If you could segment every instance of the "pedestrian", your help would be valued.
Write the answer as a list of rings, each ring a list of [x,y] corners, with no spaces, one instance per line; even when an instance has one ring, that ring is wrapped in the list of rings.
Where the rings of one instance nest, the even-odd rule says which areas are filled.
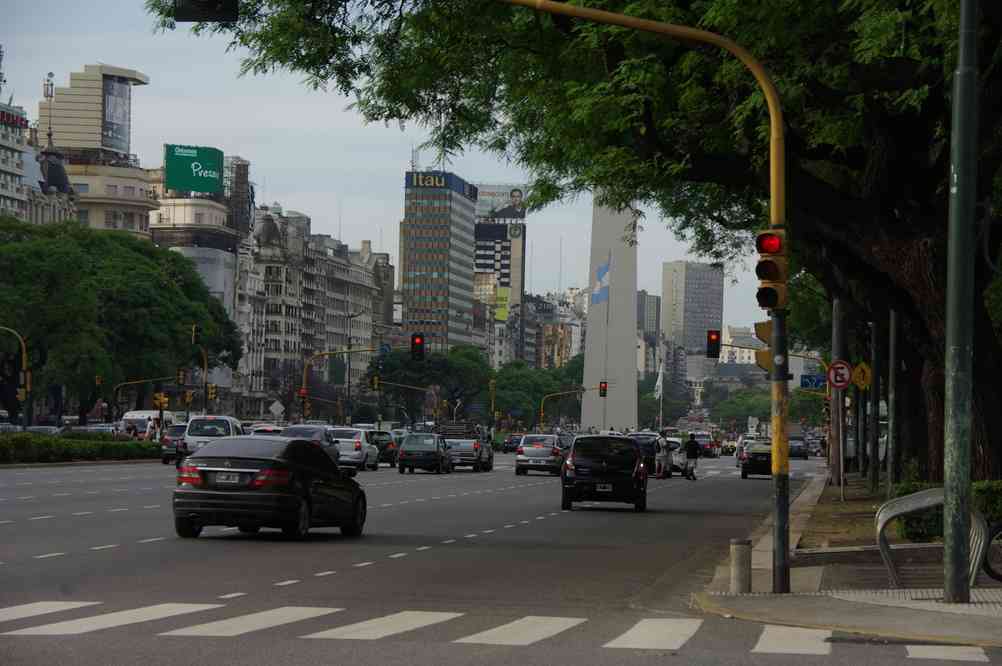
[[[144,436],[146,440],[153,440],[155,432],[155,425],[153,421],[152,417],[148,416],[147,419],[145,434]]]
[[[695,474],[698,459],[700,456],[700,447],[693,433],[690,433],[688,441],[685,443],[686,465],[684,472],[685,477],[693,481],[697,480]]]
[[[664,429],[658,435],[656,442],[656,453],[657,457],[656,472],[656,478],[662,479],[666,476],[671,464],[669,449]]]

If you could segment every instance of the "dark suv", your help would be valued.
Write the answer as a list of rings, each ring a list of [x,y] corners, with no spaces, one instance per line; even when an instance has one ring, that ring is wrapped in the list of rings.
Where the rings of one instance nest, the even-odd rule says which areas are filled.
[[[647,499],[647,471],[644,465],[642,452],[638,444],[628,437],[596,435],[576,437],[561,471],[562,497],[562,510],[571,510],[574,501],[603,501],[631,503],[637,512],[646,511]]]
[[[397,465],[400,475],[407,470],[412,474],[417,468],[438,473],[451,473],[453,468],[447,450],[445,440],[439,435],[435,433],[422,433],[416,432],[408,435],[404,440],[399,450]]]

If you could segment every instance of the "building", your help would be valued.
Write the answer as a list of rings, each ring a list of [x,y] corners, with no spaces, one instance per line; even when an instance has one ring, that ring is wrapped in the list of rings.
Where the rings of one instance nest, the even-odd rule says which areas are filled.
[[[765,349],[767,345],[756,337],[751,327],[724,326],[721,336],[721,354],[720,363],[755,364],[756,360],[755,355],[756,350]]]
[[[371,240],[362,240],[360,250],[350,252],[351,260],[359,265],[366,271],[372,275],[373,285],[375,291],[372,305],[373,346],[378,347],[382,344],[390,344],[391,329],[394,325],[394,308],[395,268],[391,261],[389,253],[373,252]]]
[[[28,146],[28,120],[23,107],[0,103],[0,214],[10,215],[23,220],[27,218],[28,192],[25,181],[25,156]]]
[[[664,262],[663,269],[661,325],[664,338],[685,348],[688,354],[706,354],[706,331],[712,329],[720,330],[722,326],[724,270],[715,265],[684,261]]]
[[[497,306],[497,317],[506,318],[509,308],[519,305],[523,302],[525,291],[525,275],[526,231],[525,224],[515,222],[505,223],[494,221],[486,221],[475,224],[475,240],[476,244],[475,265],[477,293],[493,300],[485,301]]]
[[[250,235],[253,224],[255,207],[255,189],[249,178],[250,162],[238,156],[225,156],[223,167],[223,201],[227,207],[227,226],[237,231],[242,238]]]
[[[649,341],[652,339],[656,340],[661,328],[660,324],[661,314],[661,297],[653,294],[648,294],[647,290],[641,290],[637,292],[637,329],[643,332]]]
[[[71,185],[78,197],[78,215],[80,222],[96,229],[124,230],[149,239],[149,213],[159,208],[146,172],[140,168],[138,158],[131,154],[131,87],[148,84],[149,78],[137,71],[103,64],[85,66],[84,71],[71,73],[69,87],[55,87],[48,83],[46,99],[39,102],[39,126],[52,134],[52,144],[64,156]]]
[[[77,219],[77,200],[68,178],[62,155],[49,143],[47,147],[41,148],[38,143],[36,128],[30,128],[28,143],[23,154],[24,158],[25,173],[23,187],[27,195],[27,207],[22,220],[32,224],[46,224]]]
[[[408,171],[405,180],[405,214],[400,226],[400,287],[403,297],[403,327],[405,331],[424,333],[429,351],[446,351],[457,345],[472,344],[474,289],[474,212],[478,189],[455,174],[442,171]]]

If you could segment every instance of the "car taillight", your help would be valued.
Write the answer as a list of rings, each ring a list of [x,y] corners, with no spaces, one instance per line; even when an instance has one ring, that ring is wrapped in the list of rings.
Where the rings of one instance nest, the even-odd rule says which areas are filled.
[[[570,455],[565,461],[564,465],[565,471],[565,476],[574,476],[574,468],[573,459]]]
[[[521,446],[520,446],[516,449],[516,453],[519,455],[524,455],[524,448]]]
[[[288,470],[267,468],[259,471],[252,481],[251,486],[255,488],[270,487],[279,487],[288,485],[291,479],[291,474]]]
[[[361,441],[359,440],[355,440],[354,445],[354,450],[357,451],[361,451]]]
[[[394,449],[396,448],[394,443],[392,442],[390,442],[387,447],[389,449]]]
[[[183,465],[178,468],[177,477],[177,485],[202,486],[202,479],[198,467],[190,465]]]
[[[480,448],[480,443],[477,441],[475,441],[473,445],[473,449],[475,450],[479,450]]]

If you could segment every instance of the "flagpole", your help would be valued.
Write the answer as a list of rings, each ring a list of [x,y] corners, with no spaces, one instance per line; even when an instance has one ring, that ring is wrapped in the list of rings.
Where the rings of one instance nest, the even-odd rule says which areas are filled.
[[[606,315],[604,341],[604,356],[603,381],[608,381],[608,342],[611,302],[611,292],[612,251],[611,248],[608,255],[607,264],[606,276],[608,284],[606,288]],[[607,404],[608,398],[601,400],[602,404],[603,420],[603,430],[607,430]]]

